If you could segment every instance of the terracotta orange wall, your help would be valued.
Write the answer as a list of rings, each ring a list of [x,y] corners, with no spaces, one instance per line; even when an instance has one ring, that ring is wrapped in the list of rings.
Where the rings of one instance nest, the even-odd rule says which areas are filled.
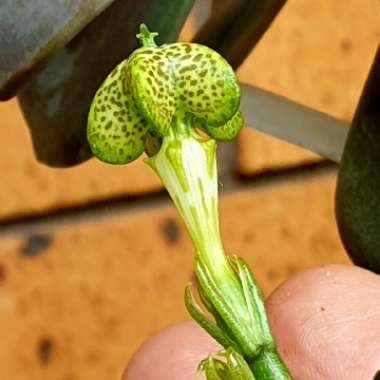
[[[124,201],[120,205],[53,219],[43,219],[46,213],[73,206],[85,206],[94,201],[102,202],[115,197],[140,194],[160,189],[159,181],[142,162],[116,168],[92,161],[72,169],[56,170],[45,167],[35,161],[29,136],[15,101],[0,104],[0,168],[2,175],[0,190],[0,306],[0,380],[91,380],[118,379],[131,354],[148,335],[171,323],[187,318],[182,301],[183,288],[192,278],[192,247],[175,210],[166,202],[134,211]],[[334,168],[314,171],[297,171],[288,176],[281,174],[282,168],[320,159],[302,150],[253,131],[244,131],[238,145],[238,170],[250,175],[276,169],[269,179],[262,175],[249,189],[222,196],[220,206],[222,230],[227,252],[240,254],[249,262],[266,295],[290,275],[305,268],[325,263],[348,263],[336,230],[333,207],[336,172]],[[278,18],[254,51],[237,72],[241,80],[261,86],[338,117],[347,119],[351,117],[380,35],[378,5],[375,0],[317,1],[290,0]],[[27,222],[8,229],[11,219],[22,220],[34,216],[37,222]],[[187,38],[192,31],[190,22],[182,38]]]

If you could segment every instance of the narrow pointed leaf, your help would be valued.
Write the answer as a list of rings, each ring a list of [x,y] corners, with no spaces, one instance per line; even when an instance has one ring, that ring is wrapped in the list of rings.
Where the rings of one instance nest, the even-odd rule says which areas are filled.
[[[196,303],[191,293],[190,285],[185,290],[185,305],[189,313],[194,320],[211,336],[224,347],[233,347],[237,350],[239,350],[235,342],[226,335],[222,329],[218,326],[209,321],[203,313],[200,308]]]
[[[250,313],[252,317],[252,328],[257,331],[256,338],[257,343],[268,348],[270,347],[274,347],[274,341],[270,329],[266,311],[262,295],[260,290],[254,279],[252,274],[248,266],[243,259],[237,257],[232,261],[236,267],[237,273],[241,281],[243,290]]]
[[[242,317],[241,312],[246,312],[246,310],[236,310],[235,305],[230,305],[227,300],[225,294],[222,293],[220,287],[215,284],[208,273],[206,268],[196,258],[195,263],[195,271],[199,282],[199,286],[203,288],[204,293],[206,293],[209,301],[215,308],[220,316],[228,326],[231,333],[234,337],[239,347],[238,351],[242,351],[245,356],[252,357],[256,355],[260,348],[255,341],[252,340],[250,327],[247,324],[246,316]]]
[[[219,314],[217,310],[209,300],[208,300],[206,292],[200,285],[198,288],[199,295],[202,302],[206,309],[211,313],[215,320],[216,324],[224,333],[226,335],[233,341],[235,340],[233,333],[225,322],[221,315]],[[239,348],[236,350],[240,352]],[[236,345],[235,349],[238,346]]]

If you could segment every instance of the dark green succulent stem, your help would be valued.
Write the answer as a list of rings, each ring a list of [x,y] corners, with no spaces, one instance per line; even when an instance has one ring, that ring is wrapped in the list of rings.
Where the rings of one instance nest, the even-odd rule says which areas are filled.
[[[144,47],[157,47],[157,45],[154,39],[159,34],[155,32],[150,32],[148,28],[145,24],[141,24],[140,27],[140,32],[136,36],[140,41],[141,45]]]
[[[370,71],[362,92],[346,141],[338,176],[336,192],[336,213],[339,230],[342,240],[347,251],[354,263],[376,273],[380,273],[380,241],[379,237],[380,223],[380,200],[378,190],[380,186],[380,45],[379,45]]]

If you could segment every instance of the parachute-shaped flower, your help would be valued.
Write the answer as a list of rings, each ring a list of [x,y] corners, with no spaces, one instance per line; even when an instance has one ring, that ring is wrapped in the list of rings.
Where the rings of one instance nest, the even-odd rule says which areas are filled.
[[[122,62],[111,72],[95,95],[90,109],[88,121],[88,139],[93,153],[101,160],[115,164],[130,163],[142,154],[150,137],[163,138],[168,134],[174,119],[178,119],[204,131],[213,139],[225,141],[234,138],[243,126],[243,120],[239,110],[240,100],[240,90],[232,69],[222,56],[206,46],[193,43],[172,43],[156,47],[153,38],[155,34],[150,32],[143,24],[139,36],[144,46],[134,51],[129,58]]]

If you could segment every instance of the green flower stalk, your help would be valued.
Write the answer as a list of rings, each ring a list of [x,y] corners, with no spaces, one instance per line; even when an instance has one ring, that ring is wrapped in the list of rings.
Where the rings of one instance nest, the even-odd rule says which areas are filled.
[[[145,25],[141,25],[139,38],[143,46],[116,67],[96,93],[90,109],[88,121],[88,140],[94,154],[103,161],[114,164],[123,164],[133,161],[145,151],[149,157],[146,161],[159,176],[179,211],[193,242],[196,253],[194,263],[200,297],[204,306],[214,318],[214,322],[210,320],[196,302],[189,287],[185,290],[185,304],[192,317],[218,341],[226,348],[223,358],[212,356],[200,365],[209,379],[291,379],[289,374],[276,352],[275,344],[268,323],[261,295],[247,266],[240,258],[229,258],[225,255],[219,229],[217,176],[216,161],[216,141],[227,141],[233,139],[245,124],[239,110],[240,100],[240,90],[233,71],[226,61],[217,53],[206,46],[190,43],[174,43],[157,46],[154,41],[155,33],[150,33]]]

